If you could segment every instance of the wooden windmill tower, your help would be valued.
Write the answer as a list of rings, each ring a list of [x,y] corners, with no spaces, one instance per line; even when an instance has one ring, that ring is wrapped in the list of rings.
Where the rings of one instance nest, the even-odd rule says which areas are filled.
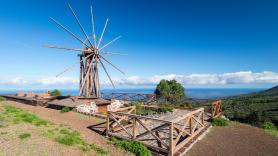
[[[92,5],[91,6],[91,14],[92,34],[91,41],[88,35],[81,24],[73,8],[68,4],[70,10],[82,32],[85,38],[84,40],[83,40],[71,31],[56,20],[51,17],[49,18],[65,31],[74,38],[81,43],[83,48],[68,48],[56,46],[46,46],[49,48],[61,49],[64,50],[77,51],[82,52],[78,55],[80,60],[59,74],[58,73],[57,77],[68,71],[80,63],[80,73],[79,92],[79,96],[94,97],[98,98],[101,96],[100,93],[99,69],[99,65],[102,67],[109,79],[114,88],[115,87],[113,82],[103,62],[105,62],[109,64],[117,70],[124,74],[124,72],[114,65],[108,60],[103,56],[108,54],[117,55],[122,55],[118,53],[102,52],[106,47],[113,43],[117,40],[121,38],[121,35],[115,38],[106,44],[102,44],[102,40],[108,23],[108,18],[106,21],[103,29],[101,34],[99,38],[96,37],[94,26],[94,19]]]

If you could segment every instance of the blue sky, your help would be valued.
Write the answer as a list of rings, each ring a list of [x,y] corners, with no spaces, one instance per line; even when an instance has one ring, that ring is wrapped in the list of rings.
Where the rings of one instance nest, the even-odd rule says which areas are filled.
[[[124,36],[105,51],[127,53],[127,56],[106,56],[118,67],[125,71],[126,75],[122,75],[110,67],[108,68],[113,78],[119,86],[132,86],[138,87],[155,85],[161,78],[173,78],[177,79],[186,86],[195,87],[270,87],[278,84],[278,1],[272,0],[225,0],[170,0],[94,0],[93,3],[97,36],[101,33],[106,17],[110,19],[103,41],[107,42],[119,35]],[[0,51],[1,55],[0,82],[0,89],[16,88],[51,87],[75,88],[78,77],[78,66],[58,79],[54,76],[77,61],[77,52],[65,51],[44,48],[44,45],[59,45],[59,46],[80,48],[80,44],[51,21],[48,16],[55,18],[81,37],[82,34],[67,6],[67,0],[31,0],[27,1],[21,0],[0,0]],[[78,15],[87,32],[91,34],[90,13],[90,0],[71,0],[70,2]],[[105,75],[101,73],[102,84],[107,84]]]

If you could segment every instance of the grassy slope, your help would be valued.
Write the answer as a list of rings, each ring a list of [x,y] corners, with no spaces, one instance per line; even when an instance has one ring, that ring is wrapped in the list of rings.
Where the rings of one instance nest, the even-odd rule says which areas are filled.
[[[242,122],[251,124],[257,126],[262,127],[262,125],[265,121],[269,121],[273,122],[277,127],[278,125],[278,86],[277,86],[270,89],[263,91],[255,93],[247,94],[242,95],[223,98],[223,108],[225,116],[226,116],[230,119]],[[201,107],[199,106],[205,107],[205,108],[208,112],[211,106],[211,102],[214,100],[190,100],[186,103],[191,103],[193,107]]]
[[[248,123],[261,127],[262,125],[265,121],[269,121],[273,122],[277,127],[278,124],[278,86],[267,90],[256,93],[242,95],[238,96],[230,97],[223,99],[224,103],[223,107],[225,115],[229,118],[233,120],[237,120],[241,122]]]

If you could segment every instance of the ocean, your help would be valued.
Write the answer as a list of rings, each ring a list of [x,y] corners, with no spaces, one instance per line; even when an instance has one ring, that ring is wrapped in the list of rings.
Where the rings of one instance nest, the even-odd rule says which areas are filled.
[[[267,88],[187,88],[185,91],[186,96],[190,98],[205,99],[215,99],[229,96],[233,96],[237,95],[244,94],[252,93],[264,90]],[[139,89],[103,89],[102,92],[109,93],[146,93],[146,94],[155,92],[154,91],[154,89],[152,89],[148,88],[148,89],[141,88]],[[61,89],[62,94],[65,95],[78,95],[78,90],[74,89]],[[0,90],[0,94],[13,94],[18,92],[18,90]],[[22,90],[26,92],[31,91],[32,91],[36,93],[46,92],[48,90]]]

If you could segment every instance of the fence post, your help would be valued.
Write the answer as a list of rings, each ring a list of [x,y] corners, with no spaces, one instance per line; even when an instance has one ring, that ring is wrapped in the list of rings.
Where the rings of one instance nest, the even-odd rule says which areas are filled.
[[[110,115],[110,111],[109,110],[107,114],[107,118],[106,121],[107,119],[106,126],[106,136],[108,137],[109,130],[110,126],[109,128],[110,122],[109,124],[110,120],[109,122]]]
[[[169,132],[170,130],[169,137],[170,140],[169,145],[169,154],[167,155],[172,156],[174,155],[174,147],[173,142],[174,144],[173,135],[173,122],[171,122],[169,126]]]
[[[136,117],[133,117],[133,134],[132,134],[133,136],[132,140],[136,140],[136,134],[137,136],[136,131],[136,127],[137,129],[136,122]]]

